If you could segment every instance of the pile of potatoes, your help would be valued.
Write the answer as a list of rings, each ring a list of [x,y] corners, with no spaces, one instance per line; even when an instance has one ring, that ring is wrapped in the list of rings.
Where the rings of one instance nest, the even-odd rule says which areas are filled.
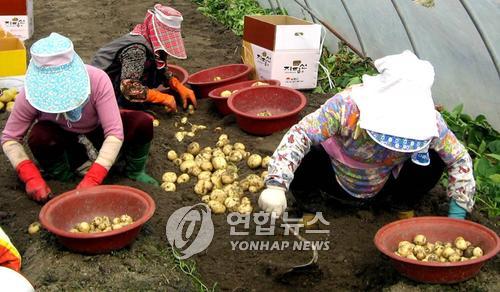
[[[18,93],[17,89],[15,88],[4,88],[0,89],[0,110],[4,110],[4,107],[7,112],[11,112],[14,106],[15,100]]]
[[[91,222],[86,222],[84,221],[76,224],[69,232],[76,233],[91,233],[106,232],[119,229],[130,224],[134,222],[132,217],[126,214],[116,217],[111,220],[108,216],[98,216],[94,218]]]
[[[264,181],[267,171],[263,171],[260,175],[250,174],[243,178],[240,177],[237,163],[245,161],[249,169],[256,170],[262,168],[266,169],[271,158],[248,152],[245,145],[239,142],[232,144],[226,134],[220,134],[214,148],[206,147],[202,148],[198,142],[193,142],[188,145],[186,152],[179,155],[173,150],[168,151],[167,158],[178,166],[181,174],[178,175],[174,172],[165,172],[162,178],[163,182],[161,186],[167,192],[176,191],[176,184],[180,184],[195,180],[194,191],[211,209],[216,214],[221,214],[227,211],[248,214],[252,212],[253,208],[250,199],[245,196],[245,192],[256,193],[264,189]]]
[[[465,261],[477,258],[483,255],[483,250],[479,247],[474,247],[471,243],[460,236],[455,239],[453,243],[448,242],[444,243],[440,241],[433,243],[427,242],[426,236],[419,234],[414,237],[413,242],[405,241],[399,242],[397,251],[394,251],[396,255],[410,259],[426,262],[452,262]]]
[[[173,125],[179,129],[179,131],[175,133],[174,137],[176,138],[178,142],[182,142],[183,141],[185,137],[194,137],[198,131],[203,130],[207,128],[205,125],[200,125],[192,124],[189,122],[187,117],[182,117],[179,122],[177,122]],[[188,108],[188,113],[191,106],[192,110],[193,108],[191,104]],[[188,127],[190,127],[190,131],[187,130]]]

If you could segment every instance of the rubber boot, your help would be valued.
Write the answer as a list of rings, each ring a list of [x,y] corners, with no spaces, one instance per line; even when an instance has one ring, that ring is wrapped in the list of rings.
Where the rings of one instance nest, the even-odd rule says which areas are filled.
[[[141,182],[157,186],[159,186],[159,183],[145,172],[145,169],[151,142],[145,144],[139,145],[127,145],[126,149],[124,154],[126,163],[125,168],[125,175],[129,178]]]
[[[64,182],[68,182],[73,180],[75,176],[73,172],[71,171],[67,153],[65,151],[61,158],[47,165],[43,165],[43,169],[49,178]]]

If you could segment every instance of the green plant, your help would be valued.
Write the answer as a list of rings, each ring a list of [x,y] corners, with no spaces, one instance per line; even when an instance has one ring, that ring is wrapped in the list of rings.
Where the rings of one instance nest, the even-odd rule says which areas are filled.
[[[489,217],[493,217],[500,216],[500,135],[487,121],[485,115],[479,115],[474,119],[470,116],[463,113],[463,105],[459,105],[450,112],[443,110],[440,112],[450,128],[461,142],[466,146],[474,161],[474,174],[476,182],[476,199],[480,203],[479,208],[487,212]]]
[[[213,287],[209,288],[203,282],[200,278],[199,274],[196,268],[196,263],[192,260],[188,260],[180,259],[180,255],[181,256],[175,248],[171,248],[172,254],[176,267],[182,271],[185,274],[190,277],[197,288],[201,292],[205,292],[216,291],[217,282]]]
[[[336,93],[341,91],[345,88],[352,85],[363,82],[361,78],[364,74],[372,75],[377,74],[377,70],[373,66],[370,59],[363,59],[348,49],[346,45],[342,43],[339,43],[339,49],[336,54],[331,54],[324,46],[320,60],[320,64],[321,64],[318,76],[318,85],[313,92],[318,93]]]
[[[237,35],[241,36],[243,33],[244,15],[258,15],[279,14],[284,13],[284,11],[261,8],[256,0],[194,0],[200,7],[197,9],[203,13],[203,14],[220,22],[232,30]]]

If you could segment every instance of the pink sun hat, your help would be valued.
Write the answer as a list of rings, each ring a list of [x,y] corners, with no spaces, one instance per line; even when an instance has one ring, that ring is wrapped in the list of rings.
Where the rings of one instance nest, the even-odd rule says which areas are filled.
[[[181,24],[183,20],[182,14],[172,7],[164,6],[160,4],[156,4],[153,9],[148,10],[147,14],[143,23],[136,26],[131,33],[134,35],[142,35],[151,42],[155,53],[161,49],[171,56],[178,59],[186,59],[187,55],[185,49],[184,42],[181,35]]]

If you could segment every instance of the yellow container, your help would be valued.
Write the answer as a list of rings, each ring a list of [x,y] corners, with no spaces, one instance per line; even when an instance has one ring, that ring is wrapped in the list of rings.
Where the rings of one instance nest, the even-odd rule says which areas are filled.
[[[26,58],[26,49],[23,42],[19,39],[10,35],[0,31],[0,77],[8,76],[25,75],[27,65]]]

